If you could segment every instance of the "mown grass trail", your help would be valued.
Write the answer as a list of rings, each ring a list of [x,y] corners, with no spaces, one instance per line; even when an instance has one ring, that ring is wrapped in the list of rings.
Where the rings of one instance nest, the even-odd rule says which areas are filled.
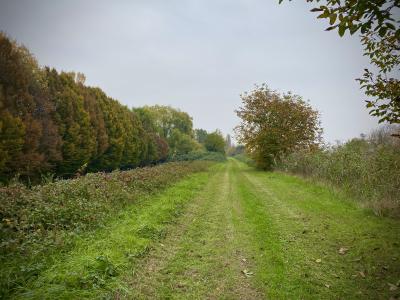
[[[181,218],[176,226],[169,228],[167,237],[135,269],[135,275],[128,278],[131,288],[126,298],[219,299],[385,299],[399,295],[400,265],[400,223],[394,220],[378,218],[324,187],[319,187],[298,178],[282,174],[257,171],[235,160],[230,161],[218,169],[203,191],[195,197],[186,209],[187,213]]]
[[[400,221],[376,217],[370,212],[359,208],[352,202],[326,188],[289,175],[257,171],[231,158],[225,163],[213,167],[211,172],[193,175],[161,193],[128,210],[112,223],[95,234],[86,238],[67,256],[61,259],[20,294],[21,298],[52,299],[112,298],[117,299],[385,299],[400,297]]]

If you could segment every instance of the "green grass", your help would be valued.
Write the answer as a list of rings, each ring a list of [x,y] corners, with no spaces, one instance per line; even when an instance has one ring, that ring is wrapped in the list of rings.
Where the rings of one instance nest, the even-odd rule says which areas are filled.
[[[391,216],[400,220],[400,139],[392,137],[387,133],[378,140],[372,136],[366,139],[354,139],[343,144],[330,147],[316,151],[298,151],[289,155],[279,162],[277,167],[281,170],[306,177],[318,182],[324,182],[340,189],[359,202],[364,206],[373,209],[377,215]]]
[[[208,173],[203,172],[189,177],[157,196],[152,196],[138,203],[131,205],[102,228],[89,235],[84,235],[78,239],[73,250],[65,256],[55,256],[53,266],[44,272],[40,274],[38,278],[26,286],[22,287],[17,297],[23,299],[70,299],[97,298],[105,296],[115,289],[124,290],[125,286],[121,279],[130,271],[130,267],[148,253],[155,241],[163,238],[165,234],[164,228],[180,215],[184,206],[200,189],[208,180]]]
[[[390,284],[399,285],[400,275],[400,222],[393,220],[374,216],[372,212],[358,207],[348,199],[343,198],[325,187],[319,186],[295,177],[279,173],[269,173],[256,171],[236,162],[235,171],[238,177],[236,184],[247,221],[242,223],[252,240],[251,249],[256,259],[256,285],[262,286],[268,298],[345,299],[386,299],[399,294],[390,290]],[[339,254],[340,248],[346,248],[345,254]]]
[[[170,234],[144,260],[133,276],[129,278],[132,294],[117,293],[119,297],[132,299],[206,299],[210,298],[225,299],[388,299],[399,294],[395,286],[400,284],[399,249],[400,224],[396,220],[376,217],[371,211],[360,208],[353,202],[325,187],[316,185],[301,179],[280,173],[269,173],[255,170],[238,161],[230,159],[210,180],[203,192],[193,199],[189,206],[190,210],[170,230]],[[338,251],[343,248],[343,255]]]
[[[59,180],[35,186],[31,188],[18,183],[0,188],[0,264],[2,268],[0,275],[0,298],[9,298],[18,287],[34,279],[53,264],[52,256],[67,253],[74,248],[76,241],[84,234],[105,226],[116,217],[118,213],[131,204],[137,205],[144,197],[157,193],[188,175],[196,172],[205,171],[213,163],[196,161],[197,162],[182,162],[168,163],[152,167],[141,168],[125,171],[116,171],[109,173],[90,173],[85,176],[70,180]]]
[[[245,236],[234,229],[233,210],[231,176],[228,170],[232,165],[224,164],[217,168],[202,192],[193,199],[188,207],[187,212],[176,225],[170,228],[168,237],[144,260],[133,277],[128,279],[131,285],[131,294],[119,293],[117,296],[132,299],[230,299],[239,297],[244,298],[258,295],[257,290],[249,286],[238,283],[243,280],[242,265],[245,258],[244,249]]]
[[[385,299],[400,297],[400,222],[393,219],[375,216],[371,210],[360,208],[356,202],[333,190],[290,175],[258,171],[235,159],[228,159],[227,163],[216,164],[209,172],[192,175],[156,196],[148,197],[141,202],[131,206],[92,235],[81,236],[75,248],[67,254],[55,257],[53,266],[33,281],[21,288],[18,299],[100,299],[104,298],[125,299]]]

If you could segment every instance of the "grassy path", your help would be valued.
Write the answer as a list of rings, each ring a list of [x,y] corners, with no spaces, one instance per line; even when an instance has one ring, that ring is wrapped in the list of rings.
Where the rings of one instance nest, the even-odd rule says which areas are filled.
[[[388,299],[399,295],[400,265],[400,224],[396,221],[376,217],[326,189],[287,175],[256,171],[237,161],[231,160],[216,171],[202,192],[193,198],[186,210],[186,214],[173,226],[169,227],[167,236],[135,269],[135,275],[129,278],[131,294],[125,298],[143,299],[357,299]],[[119,293],[117,298],[125,297]]]
[[[241,272],[249,263],[249,259],[244,251],[246,244],[246,237],[243,232],[236,230],[238,209],[233,188],[232,164],[222,166],[217,170],[201,194],[194,198],[187,209],[187,214],[179,220],[178,225],[170,229],[168,236],[143,263],[143,269],[139,269],[132,281],[133,298],[163,299],[167,298],[188,299],[230,299],[234,298],[249,299],[260,298],[262,294],[249,283]]]
[[[227,163],[214,166],[210,172],[192,175],[161,193],[132,206],[106,227],[89,236],[83,237],[72,252],[56,261],[53,267],[22,289],[19,298],[51,299],[234,299],[397,299],[400,295],[400,221],[383,218],[378,218],[328,189],[285,174],[257,171],[231,158]]]

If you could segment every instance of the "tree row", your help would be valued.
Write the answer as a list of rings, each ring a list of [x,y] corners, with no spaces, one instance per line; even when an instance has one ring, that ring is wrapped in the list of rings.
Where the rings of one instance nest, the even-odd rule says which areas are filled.
[[[195,139],[192,118],[186,113],[170,107],[158,106],[130,109],[109,97],[99,88],[86,86],[84,74],[69,72],[60,72],[48,67],[42,68],[27,49],[0,32],[0,180],[5,181],[18,175],[24,179],[31,180],[50,173],[62,177],[69,177],[86,172],[109,171],[117,168],[126,169],[162,162],[192,151],[205,149],[205,145],[200,143]],[[221,151],[220,147],[211,151]],[[223,140],[219,133],[217,135]]]

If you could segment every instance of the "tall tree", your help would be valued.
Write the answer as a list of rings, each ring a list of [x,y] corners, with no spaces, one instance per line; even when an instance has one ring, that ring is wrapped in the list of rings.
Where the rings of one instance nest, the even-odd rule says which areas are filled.
[[[8,153],[2,160],[3,169],[1,171],[7,178],[17,174],[29,178],[43,172],[49,171],[55,163],[61,159],[60,151],[61,141],[56,127],[53,121],[55,109],[51,102],[47,88],[45,74],[39,67],[35,59],[26,48],[18,45],[4,34],[0,32],[0,111],[2,127],[2,152]],[[4,142],[11,139],[10,132],[15,135],[14,142]],[[20,146],[15,147],[16,140]]]
[[[208,134],[206,130],[202,129],[195,129],[194,131],[194,135],[197,142],[201,144],[204,144],[207,136]]]
[[[205,146],[208,151],[215,152],[219,152],[225,154],[225,141],[223,136],[221,132],[217,130],[213,132],[208,134],[205,140]]]
[[[192,118],[186,113],[168,106],[161,106],[157,105],[155,106],[145,106],[143,109],[149,113],[160,136],[168,142],[169,150],[169,156],[173,157],[177,155],[185,154],[195,149],[196,145],[193,139],[193,127]]]
[[[117,168],[130,168],[165,161],[169,156],[185,154],[199,146],[193,138],[192,119],[187,113],[165,106],[157,106],[131,110],[108,96],[99,88],[85,86],[85,77],[82,73],[67,72],[59,72],[48,67],[41,68],[27,49],[8,38],[4,33],[0,34],[0,181],[6,181],[19,173],[24,179],[40,178],[41,174],[51,172],[58,176],[69,177],[88,171],[110,171]]]

